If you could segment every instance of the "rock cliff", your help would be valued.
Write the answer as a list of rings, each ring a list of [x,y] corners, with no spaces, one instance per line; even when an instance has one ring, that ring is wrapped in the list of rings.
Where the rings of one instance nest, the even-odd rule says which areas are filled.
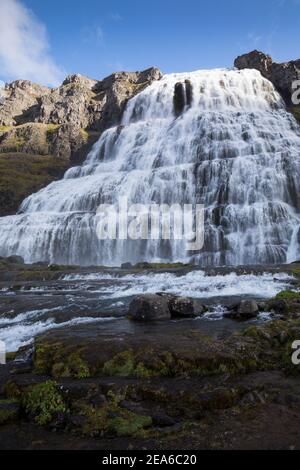
[[[300,122],[300,107],[295,105],[292,101],[292,95],[294,91],[292,88],[292,83],[297,80],[300,80],[300,59],[282,63],[278,63],[274,62],[271,56],[256,50],[238,57],[234,62],[234,66],[239,69],[243,69],[247,68],[259,70],[263,76],[272,82],[282,96],[290,110]]]
[[[38,190],[50,181],[62,177],[62,172],[69,166],[81,163],[87,153],[103,131],[111,126],[119,123],[127,101],[154,81],[160,79],[163,74],[156,68],[151,68],[141,72],[121,72],[115,73],[100,81],[94,80],[78,75],[68,76],[59,88],[53,89],[38,85],[26,80],[18,80],[6,85],[3,91],[3,99],[0,105],[0,215],[15,213],[22,199],[33,192]],[[11,199],[8,195],[14,193],[14,189],[18,182],[18,178],[8,178],[10,174],[10,168],[13,163],[20,166],[20,159],[24,159],[23,170],[35,168],[36,181],[34,185],[30,184],[27,189],[22,183],[23,190],[19,197]],[[40,156],[47,156],[50,165],[48,177],[45,182],[45,165]],[[38,185],[39,163],[44,168],[39,170],[43,177]],[[25,180],[31,181],[30,175],[23,174]],[[56,172],[56,167],[62,170]]]

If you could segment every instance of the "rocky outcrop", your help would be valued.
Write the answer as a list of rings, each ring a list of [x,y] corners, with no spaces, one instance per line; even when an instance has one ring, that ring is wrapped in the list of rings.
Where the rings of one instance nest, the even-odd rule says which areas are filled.
[[[251,299],[247,299],[249,300],[243,300],[228,312],[224,314],[225,318],[230,318],[236,320],[248,320],[257,316],[259,312],[259,307],[256,301]]]
[[[53,89],[37,85],[26,80],[18,80],[6,85],[3,91],[3,99],[0,103],[0,166],[10,167],[8,159],[13,156],[14,161],[26,158],[22,169],[25,181],[32,180],[32,164],[36,169],[41,156],[47,156],[51,163],[47,177],[43,170],[39,181],[39,172],[33,171],[35,182],[28,185],[28,193],[23,184],[18,197],[15,188],[14,177],[10,178],[10,173],[2,172],[5,177],[0,176],[0,216],[14,213],[23,199],[34,191],[37,191],[57,177],[57,172],[61,178],[61,171],[55,172],[55,159],[59,159],[56,165],[59,169],[82,163],[88,152],[104,130],[120,122],[124,108],[128,100],[141,91],[155,80],[159,80],[163,74],[156,68],[151,68],[142,72],[123,72],[115,73],[101,81],[94,80],[78,75],[68,76],[59,88]],[[30,174],[25,172],[30,168]],[[55,176],[51,177],[52,172]]]
[[[157,294],[146,294],[138,296],[132,300],[129,306],[128,319],[136,321],[150,321],[167,320],[173,318],[194,318],[199,316],[205,312],[205,307],[198,300],[161,292]]]
[[[274,62],[271,56],[270,56],[256,50],[238,57],[234,62],[234,66],[239,69],[244,69],[246,68],[259,70],[262,75],[273,83],[284,99],[288,106],[292,105],[291,97],[292,95],[292,82],[296,80],[300,80],[300,59],[283,63],[278,63]]]
[[[146,294],[135,297],[131,302],[129,307],[128,318],[134,321],[158,321],[170,319],[171,317],[168,305],[168,301],[165,297],[153,294]]]
[[[67,77],[60,87],[52,89],[34,84],[28,81],[19,80],[7,85],[4,91],[4,101],[0,106],[0,134],[1,138],[0,151],[6,151],[7,141],[11,140],[12,130],[22,134],[25,142],[9,148],[10,151],[21,151],[27,153],[40,154],[40,146],[34,147],[35,136],[32,136],[30,130],[35,134],[39,128],[32,125],[37,123],[51,126],[51,142],[56,142],[49,150],[55,156],[78,160],[76,153],[88,140],[91,135],[96,138],[107,128],[119,123],[127,101],[154,81],[160,79],[162,75],[158,69],[151,68],[142,72],[123,72],[115,73],[101,81],[92,80],[80,75],[72,75]],[[20,130],[15,128],[25,124],[31,124],[31,128],[27,127],[27,136],[24,136],[24,129]]]

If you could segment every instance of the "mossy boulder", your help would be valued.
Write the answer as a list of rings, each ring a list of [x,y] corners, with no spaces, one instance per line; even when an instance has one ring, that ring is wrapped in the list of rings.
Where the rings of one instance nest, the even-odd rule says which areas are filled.
[[[48,381],[34,385],[28,388],[22,397],[22,405],[27,415],[32,416],[35,422],[40,425],[49,424],[56,413],[67,413],[67,407],[59,390],[56,382],[48,380]]]

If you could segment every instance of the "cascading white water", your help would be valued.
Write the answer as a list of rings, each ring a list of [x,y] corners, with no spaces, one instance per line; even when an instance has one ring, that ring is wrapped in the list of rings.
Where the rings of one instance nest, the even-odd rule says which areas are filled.
[[[193,255],[192,260],[203,266],[276,263],[290,261],[298,257],[300,217],[300,128],[294,119],[286,110],[283,102],[271,83],[254,70],[213,70],[166,75],[129,101],[123,117],[122,125],[106,131],[95,145],[82,166],[70,169],[61,181],[53,183],[24,201],[18,215],[0,219],[0,256],[19,254],[28,262],[45,260],[50,262],[89,265],[93,264],[118,265],[126,261],[191,261],[191,255],[185,251],[185,242],[152,240],[132,241],[111,240],[99,241],[96,232],[97,219],[96,210],[100,203],[117,203],[119,196],[126,196],[131,203],[197,203],[205,205],[205,242],[203,250]],[[174,113],[174,87],[179,82],[189,85],[193,97],[179,116]]]

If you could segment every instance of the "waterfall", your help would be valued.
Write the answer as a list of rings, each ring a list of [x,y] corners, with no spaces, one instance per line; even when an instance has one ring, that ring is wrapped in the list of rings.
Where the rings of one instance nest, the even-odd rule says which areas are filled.
[[[271,83],[254,70],[217,70],[165,75],[128,102],[121,124],[104,132],[87,157],[83,165],[68,170],[62,180],[53,183],[25,200],[20,207],[18,215],[0,218],[0,256],[22,255],[27,262],[48,261],[53,263],[91,265],[116,265],[128,261],[192,261],[202,266],[283,263],[298,256],[300,217],[300,126],[286,110],[283,102]],[[186,252],[183,242],[179,240],[99,240],[96,233],[98,205],[103,203],[116,204],[120,196],[126,196],[131,203],[203,204],[205,208],[205,241],[203,249],[196,253]]]

